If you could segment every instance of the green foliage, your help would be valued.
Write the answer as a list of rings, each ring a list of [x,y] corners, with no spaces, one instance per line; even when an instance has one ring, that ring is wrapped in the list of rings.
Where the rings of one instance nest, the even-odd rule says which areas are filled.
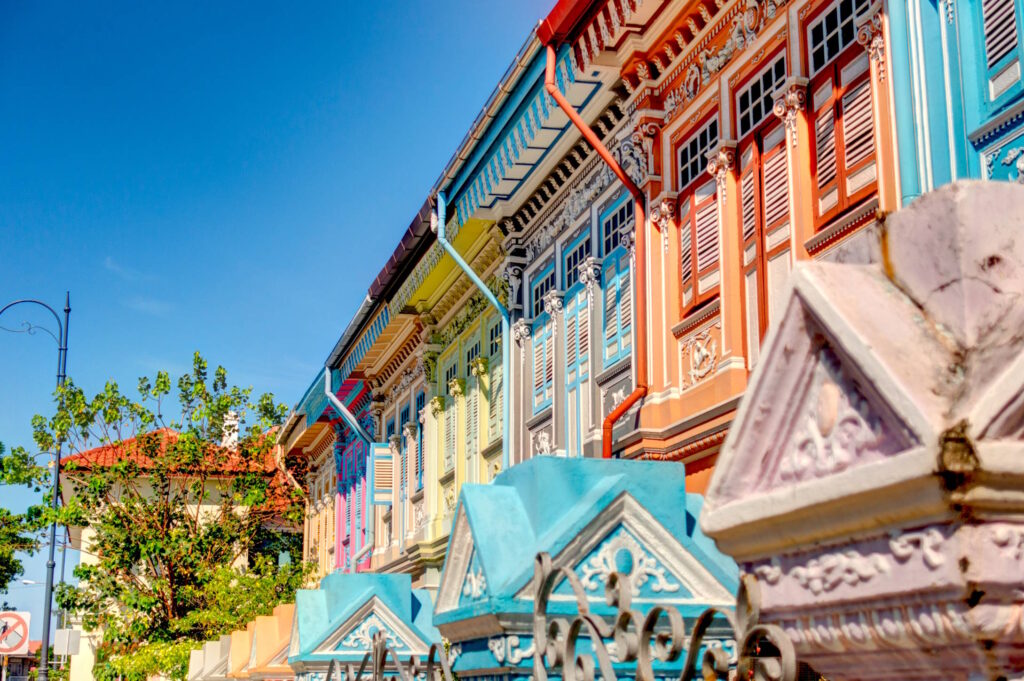
[[[173,382],[167,371],[138,381],[138,400],[127,397],[113,381],[91,398],[70,380],[57,392],[57,412],[50,418],[35,417],[33,425],[36,444],[44,452],[62,441],[72,454],[64,463],[65,504],[57,517],[62,524],[82,528],[87,558],[74,570],[80,584],[58,589],[57,602],[82,621],[86,629],[103,632],[93,676],[99,679],[140,680],[155,673],[183,679],[191,647],[239,627],[292,597],[310,571],[304,564],[279,565],[264,556],[268,526],[281,527],[301,515],[300,496],[274,464],[272,429],[282,422],[287,410],[269,395],[252,397],[252,389],[230,386],[223,366],[209,374],[207,362],[196,352],[191,371]],[[176,417],[168,420],[163,412],[173,409]]]
[[[23,565],[18,556],[19,552],[31,554],[38,548],[42,526],[48,516],[40,496],[40,504],[31,506],[23,514],[16,514],[0,505],[0,593],[5,593],[10,583],[23,574]],[[0,485],[25,486],[39,495],[49,480],[50,474],[47,468],[36,463],[35,458],[22,448],[14,448],[9,451],[0,442]]]

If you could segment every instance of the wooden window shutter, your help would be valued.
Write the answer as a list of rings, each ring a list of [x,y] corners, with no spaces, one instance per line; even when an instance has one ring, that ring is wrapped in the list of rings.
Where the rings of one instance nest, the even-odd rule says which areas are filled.
[[[743,240],[747,241],[755,236],[757,229],[757,212],[755,198],[755,180],[753,168],[745,170],[741,182],[741,207],[742,229]]]
[[[618,317],[617,312],[618,280],[616,274],[616,269],[614,264],[606,269],[604,280],[604,306],[605,338],[607,342],[616,337],[618,330]]]
[[[820,192],[827,188],[836,178],[836,168],[835,117],[831,103],[828,108],[820,111],[815,120],[815,132],[817,180],[817,186]]]
[[[589,350],[589,307],[585,299],[580,302],[578,321],[579,349],[579,361],[582,363],[585,359]]]
[[[985,44],[986,64],[988,69],[995,68],[1003,58],[1017,47],[1018,39],[1015,12],[1015,0],[982,0],[983,31]]]
[[[576,307],[574,303],[571,303],[566,309],[566,319],[565,323],[566,329],[566,359],[567,367],[573,367],[577,364],[578,320]]]
[[[843,96],[842,101],[843,116],[842,120],[845,164],[844,169],[848,171],[861,162],[873,156],[874,152],[874,141],[871,92],[869,80],[864,80]]]
[[[784,146],[767,157],[764,163],[764,174],[763,191],[765,218],[765,224],[770,227],[776,224],[788,215],[788,175],[787,160]]]
[[[692,268],[692,226],[689,218],[680,226],[680,240],[681,276],[681,280],[684,284],[691,280],[693,275]]]
[[[718,262],[719,255],[718,234],[718,207],[716,198],[697,210],[696,218],[697,270],[702,271]]]
[[[619,285],[619,295],[620,299],[619,308],[619,316],[620,333],[624,335],[622,342],[623,347],[628,347],[630,340],[628,336],[629,329],[631,328],[632,314],[632,298],[630,272],[629,261],[628,256],[624,255],[620,260]]]
[[[389,445],[382,443],[373,443],[372,448],[372,462],[374,474],[374,483],[372,493],[372,503],[376,505],[391,505],[393,498],[393,457]]]

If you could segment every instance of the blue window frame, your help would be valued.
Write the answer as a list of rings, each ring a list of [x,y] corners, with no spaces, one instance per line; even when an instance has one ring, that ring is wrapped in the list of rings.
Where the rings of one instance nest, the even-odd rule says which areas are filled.
[[[489,328],[488,335],[488,357],[494,357],[500,353],[502,336],[501,331],[501,322],[499,321]]]
[[[417,428],[417,446],[416,469],[416,491],[423,489],[423,464],[424,460],[423,449],[423,428],[421,426]],[[415,412],[418,419],[425,406],[425,393],[421,391],[416,395],[415,402]]]
[[[552,262],[545,268],[533,276],[533,282],[531,298],[531,307],[534,317],[540,316],[543,312],[543,296],[555,287],[555,278],[554,263]]]
[[[400,494],[400,498],[404,499],[407,487],[408,471],[408,453],[407,440],[404,429],[410,420],[410,408],[407,403],[402,409],[400,413],[399,426],[399,433],[401,437],[400,462],[400,479],[399,484]]]
[[[467,348],[466,353],[466,365],[468,369],[470,363],[480,355],[481,345],[479,341],[477,341]]]
[[[619,247],[621,233],[627,224],[631,224],[633,220],[634,206],[632,201],[628,200],[630,194],[624,193],[608,208],[601,215],[601,235],[603,248],[602,255],[607,256]]]
[[[617,256],[606,260],[603,272],[603,321],[604,325],[603,348],[603,366],[607,368],[629,355],[631,342],[632,298],[629,255],[621,251]]]
[[[395,434],[395,422],[393,418],[388,420],[386,428],[386,437],[389,438]]]
[[[494,441],[498,436],[501,426],[503,392],[502,383],[503,378],[501,352],[501,321],[498,322],[489,327],[488,336],[489,375],[488,432],[489,441]]]
[[[1004,102],[1009,93],[1018,93],[1021,88],[1021,63],[1024,50],[1020,37],[1024,34],[1022,30],[1022,8],[1020,0],[983,0],[969,5],[976,9],[981,30],[980,42],[983,52],[982,68],[985,76],[983,96],[985,101],[995,104]]]
[[[532,333],[533,341],[533,413],[538,413],[552,404],[554,376],[554,352],[553,331],[550,316],[544,313],[535,320]]]
[[[570,290],[579,280],[579,265],[592,254],[592,248],[589,229],[586,229],[564,248],[563,269],[564,290]]]

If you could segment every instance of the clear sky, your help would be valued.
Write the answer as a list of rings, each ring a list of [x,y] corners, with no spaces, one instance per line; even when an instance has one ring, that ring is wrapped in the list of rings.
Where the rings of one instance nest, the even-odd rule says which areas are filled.
[[[40,297],[58,308],[71,291],[69,373],[80,385],[97,392],[108,377],[133,390],[139,376],[160,370],[184,371],[195,349],[228,369],[230,381],[273,393],[290,406],[299,399],[530,30],[554,0],[386,0],[382,2],[214,2],[124,3],[53,1],[40,3],[0,1],[0,306],[18,297]],[[0,333],[0,442],[29,445],[31,415],[49,412],[57,349],[47,336]],[[33,612],[32,638],[40,637],[42,587],[17,584],[7,600]],[[30,499],[21,490],[0,489],[0,503],[20,511]],[[43,581],[45,559],[40,555],[27,561],[25,579]],[[46,318],[30,311],[0,318],[6,328]],[[78,558],[69,553],[68,573]]]

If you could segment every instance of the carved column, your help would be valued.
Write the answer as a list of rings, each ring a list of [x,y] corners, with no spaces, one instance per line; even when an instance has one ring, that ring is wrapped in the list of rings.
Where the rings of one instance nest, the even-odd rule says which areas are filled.
[[[722,352],[723,359],[734,353],[742,364],[743,339],[742,316],[743,312],[742,247],[740,222],[740,193],[738,187],[738,165],[736,161],[736,141],[722,139],[717,149],[709,154],[708,173],[715,178],[718,197],[720,289],[723,345]]]
[[[889,96],[887,48],[885,41],[884,18],[880,1],[876,2],[868,13],[857,21],[857,40],[868,52],[870,59],[870,75],[873,110],[875,149],[878,184],[879,210],[886,212],[892,211],[899,207],[896,177],[896,159],[892,131],[893,113]],[[936,53],[945,48],[939,43],[936,47]]]
[[[510,465],[517,463],[528,453],[525,447],[525,421],[529,413],[527,398],[529,394],[530,376],[528,361],[532,329],[525,319],[519,318],[512,325],[511,334],[514,345],[511,349],[511,373],[514,379],[510,385],[509,397],[510,401],[509,418],[510,416],[509,432],[514,446],[510,447]]]
[[[565,383],[565,356],[564,309],[563,292],[554,290],[547,293],[543,298],[544,310],[550,317],[552,325],[553,363],[552,404],[552,436],[553,447],[559,448],[559,444],[565,445],[561,440],[565,427],[565,412],[566,408],[564,391]]]
[[[809,259],[805,244],[814,235],[814,204],[812,199],[814,183],[811,158],[812,149],[807,108],[807,78],[790,77],[782,87],[774,103],[773,112],[782,120],[786,130],[786,143],[789,185],[789,208],[791,225],[790,236],[791,252],[795,261]]]
[[[651,359],[651,387],[654,392],[661,392],[672,383],[671,376],[679,373],[668,368],[674,364],[669,358],[674,358],[675,339],[670,330],[677,316],[666,312],[680,310],[678,276],[680,242],[676,218],[677,202],[675,193],[663,192],[660,196],[651,201],[650,219],[657,232],[651,243],[652,274],[649,279],[651,305],[648,314],[653,352],[649,355]]]

